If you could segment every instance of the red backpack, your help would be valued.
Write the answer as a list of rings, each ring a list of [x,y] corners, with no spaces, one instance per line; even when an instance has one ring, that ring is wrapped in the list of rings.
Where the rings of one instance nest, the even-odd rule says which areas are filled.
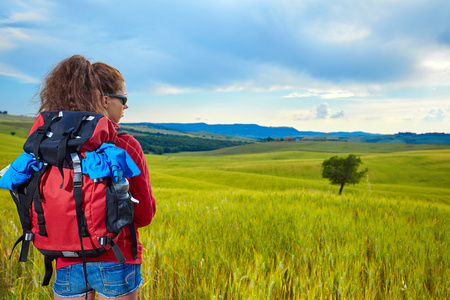
[[[133,219],[134,207],[129,192],[125,198],[119,197],[111,178],[99,181],[82,174],[82,161],[87,152],[95,151],[104,143],[114,143],[119,133],[109,119],[103,115],[89,112],[67,111],[41,112],[33,126],[36,130],[30,134],[24,146],[25,152],[34,155],[37,165],[43,162],[43,166],[39,171],[35,171],[29,180],[11,193],[16,204],[24,233],[15,244],[13,250],[19,242],[23,242],[19,261],[26,262],[30,241],[45,257],[46,270],[43,285],[48,285],[53,272],[52,261],[56,258],[71,257],[82,258],[84,267],[86,258],[99,256],[112,249],[121,264],[126,260],[114,240],[125,225],[130,227],[133,255],[137,259],[137,244]]]

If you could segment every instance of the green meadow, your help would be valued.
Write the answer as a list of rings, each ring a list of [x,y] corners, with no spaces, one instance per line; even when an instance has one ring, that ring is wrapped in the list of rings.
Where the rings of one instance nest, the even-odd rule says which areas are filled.
[[[145,280],[140,293],[142,299],[439,299],[450,298],[450,175],[450,146],[324,142],[275,142],[248,145],[198,153],[180,153],[176,155],[146,155],[157,205],[157,213],[152,224],[139,230],[144,249],[143,276]],[[51,287],[40,287],[44,269],[42,257],[34,248],[27,263],[18,263],[19,250],[14,252],[12,260],[7,259],[16,238],[20,236],[20,227],[13,202],[8,191],[0,190],[0,229],[2,233],[0,244],[0,297],[7,299],[48,299],[52,294]],[[334,155],[345,156],[350,153],[360,155],[364,167],[369,168],[368,176],[358,184],[344,187],[342,196],[337,195],[338,187],[321,178],[321,162]],[[21,153],[23,139],[0,133],[0,169],[5,166]]]

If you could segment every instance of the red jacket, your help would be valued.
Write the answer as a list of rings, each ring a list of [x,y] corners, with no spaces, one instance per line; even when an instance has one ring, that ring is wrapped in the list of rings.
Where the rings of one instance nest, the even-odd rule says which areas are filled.
[[[139,143],[135,138],[128,134],[119,134],[116,146],[125,150],[130,155],[141,171],[140,175],[128,178],[129,182],[130,193],[135,199],[139,200],[139,204],[135,204],[134,219],[138,241],[138,258],[135,260],[133,259],[130,236],[129,227],[126,225],[117,238],[116,244],[118,245],[126,259],[126,263],[135,264],[142,264],[142,245],[139,240],[137,228],[146,226],[150,224],[155,214],[156,209],[155,200],[153,196],[150,180],[148,168],[143,151]],[[112,250],[99,257],[85,259],[88,262],[118,262]],[[57,258],[56,268],[61,268],[70,265],[83,262],[81,258]],[[30,133],[34,132],[43,122],[36,121],[31,129]]]

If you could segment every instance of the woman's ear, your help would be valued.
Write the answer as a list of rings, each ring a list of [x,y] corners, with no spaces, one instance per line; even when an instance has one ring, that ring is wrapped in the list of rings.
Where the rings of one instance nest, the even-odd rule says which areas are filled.
[[[103,96],[105,95],[101,96],[101,103],[102,105],[105,109],[109,107],[108,106],[107,102],[108,96]]]

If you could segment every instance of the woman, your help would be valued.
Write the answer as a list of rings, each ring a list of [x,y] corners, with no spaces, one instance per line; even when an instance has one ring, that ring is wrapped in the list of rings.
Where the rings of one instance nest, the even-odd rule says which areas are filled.
[[[87,111],[105,114],[116,126],[122,117],[124,110],[128,108],[126,87],[124,79],[118,70],[104,63],[99,62],[92,64],[84,57],[79,55],[75,55],[60,62],[46,77],[40,95],[40,111],[54,111],[58,110],[81,111]],[[53,288],[54,292],[54,299],[84,299],[87,292],[89,299],[94,299],[96,291],[99,299],[113,298],[128,299],[137,299],[139,288],[142,282],[140,267],[142,260],[142,245],[138,240],[138,258],[133,260],[129,228],[125,227],[119,235],[116,243],[126,258],[126,264],[119,264],[113,252],[109,251],[101,256],[94,258],[87,258],[88,287],[86,291],[82,260],[75,258],[58,258],[56,264],[57,269]],[[123,149],[130,155],[141,171],[140,175],[129,178],[129,187],[131,195],[140,202],[135,207],[134,221],[137,228],[149,225],[155,213],[155,200],[152,194],[147,164],[141,147],[136,139],[126,133],[118,135],[116,146]]]

